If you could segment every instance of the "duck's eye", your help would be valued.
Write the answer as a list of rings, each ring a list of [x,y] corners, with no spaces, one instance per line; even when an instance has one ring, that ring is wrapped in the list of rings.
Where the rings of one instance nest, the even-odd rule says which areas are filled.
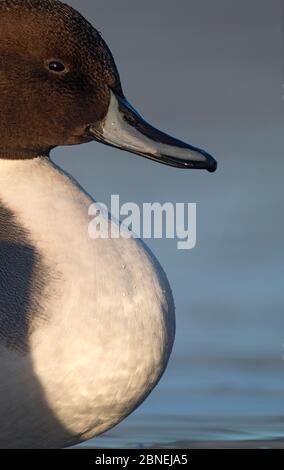
[[[65,65],[61,62],[55,61],[53,61],[48,64],[48,69],[53,72],[60,73],[64,72],[66,69]]]

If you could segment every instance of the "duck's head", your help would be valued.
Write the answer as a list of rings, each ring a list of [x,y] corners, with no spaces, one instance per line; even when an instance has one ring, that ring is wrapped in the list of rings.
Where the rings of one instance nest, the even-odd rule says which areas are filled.
[[[60,145],[72,145],[94,140],[135,153],[168,165],[184,168],[200,168],[215,171],[217,162],[204,151],[193,147],[175,139],[157,130],[145,122],[127,101],[123,93],[118,72],[110,51],[100,35],[80,14],[70,7],[56,0],[0,0],[0,158],[32,158],[39,155],[48,155],[51,149]]]

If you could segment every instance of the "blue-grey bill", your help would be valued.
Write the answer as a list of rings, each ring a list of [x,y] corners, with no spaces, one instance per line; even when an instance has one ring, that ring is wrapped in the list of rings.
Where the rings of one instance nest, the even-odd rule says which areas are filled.
[[[116,95],[113,91],[110,90],[110,100],[109,109],[107,114],[103,121],[89,126],[88,133],[92,138],[106,144],[144,157],[160,163],[178,168],[189,169],[205,169],[210,172],[216,171],[217,167],[217,162],[213,157],[203,150],[192,146],[174,138],[156,129],[145,121],[133,108],[126,99]]]

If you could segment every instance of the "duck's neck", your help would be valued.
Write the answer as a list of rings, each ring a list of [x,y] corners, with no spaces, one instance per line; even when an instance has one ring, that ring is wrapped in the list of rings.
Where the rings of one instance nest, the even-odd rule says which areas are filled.
[[[46,158],[48,159],[50,155],[50,150],[38,150],[20,149],[12,150],[8,148],[2,147],[0,150],[0,163],[2,159],[3,160],[19,161],[24,160],[33,160],[39,158]]]

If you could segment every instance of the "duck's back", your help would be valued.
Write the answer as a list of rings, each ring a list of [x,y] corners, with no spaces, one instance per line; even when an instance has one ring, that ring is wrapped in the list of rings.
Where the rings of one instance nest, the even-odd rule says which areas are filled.
[[[153,256],[138,241],[123,238],[90,240],[88,233],[88,210],[93,201],[66,175],[44,157],[28,161],[0,161],[0,361],[0,418],[1,424],[0,447],[55,447],[68,445],[98,434],[115,425],[142,402],[158,381],[166,366],[172,347],[175,328],[173,299],[165,275]],[[105,224],[110,224],[109,220],[101,220]]]

